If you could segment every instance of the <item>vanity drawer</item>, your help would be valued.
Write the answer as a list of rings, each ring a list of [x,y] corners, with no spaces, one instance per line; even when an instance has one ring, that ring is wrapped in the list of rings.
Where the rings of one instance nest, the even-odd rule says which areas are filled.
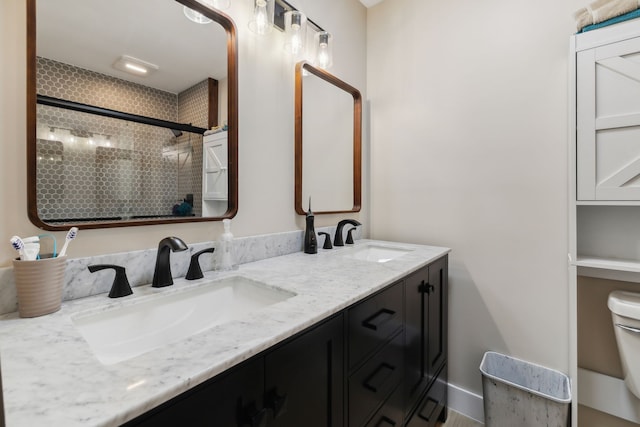
[[[352,369],[374,350],[382,345],[397,331],[402,329],[404,316],[403,309],[403,290],[402,281],[349,309],[348,316],[349,340],[349,369]]]
[[[366,425],[366,427],[403,427],[403,406],[402,402],[403,396],[403,389],[400,385],[392,394],[373,417]]]
[[[446,412],[447,400],[447,366],[445,365],[440,372],[429,390],[419,403],[415,412],[405,427],[435,427],[437,422],[446,420],[446,413],[442,414],[443,408]]]
[[[361,427],[372,415],[397,386],[401,383],[403,376],[403,334],[399,333],[395,338],[384,347],[350,377],[348,383],[349,409],[349,427]]]

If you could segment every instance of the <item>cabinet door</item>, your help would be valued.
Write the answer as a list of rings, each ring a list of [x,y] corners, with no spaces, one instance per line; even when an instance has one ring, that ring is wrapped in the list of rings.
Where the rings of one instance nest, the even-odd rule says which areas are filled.
[[[126,426],[162,427],[187,426],[219,426],[229,427],[264,426],[268,418],[268,412],[264,409],[262,400],[264,385],[263,381],[264,375],[262,358],[257,358],[194,389],[129,422]]]
[[[448,288],[447,284],[448,280],[448,257],[446,256],[429,265],[428,296],[428,357],[427,361],[428,369],[428,381],[431,382],[447,358],[448,332]]]
[[[228,196],[228,167],[227,138],[219,138],[216,140],[203,143],[203,198],[206,200],[227,200]]]
[[[268,427],[339,427],[343,425],[344,410],[343,405],[344,372],[343,361],[343,318],[341,314],[288,343],[267,354],[265,358],[265,407],[270,408],[273,420]]]
[[[426,338],[426,308],[426,291],[429,279],[429,268],[425,267],[412,274],[405,279],[405,377],[404,381],[405,391],[405,416],[409,413],[420,397],[427,385],[428,370],[425,362],[428,350],[428,344]]]
[[[640,200],[640,38],[634,38],[582,51],[576,53],[577,137],[577,200]]]

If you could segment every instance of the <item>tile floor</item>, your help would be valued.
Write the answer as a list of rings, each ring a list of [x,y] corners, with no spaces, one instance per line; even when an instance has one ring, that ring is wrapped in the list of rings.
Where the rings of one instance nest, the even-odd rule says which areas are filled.
[[[450,410],[449,411],[446,423],[442,424],[438,424],[439,427],[481,427],[485,425],[472,419],[466,417],[454,411]]]

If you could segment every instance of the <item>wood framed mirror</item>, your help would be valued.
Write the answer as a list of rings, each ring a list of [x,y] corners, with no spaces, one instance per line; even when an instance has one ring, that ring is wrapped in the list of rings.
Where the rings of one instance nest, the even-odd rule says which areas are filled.
[[[238,208],[238,80],[236,26],[231,18],[194,0],[55,0],[27,0],[27,167],[28,215],[33,224],[45,230],[68,230],[70,226],[100,228],[219,220],[235,216]],[[147,68],[147,76],[125,72],[118,60],[132,56]],[[187,19],[188,9],[201,15],[209,23],[199,24]],[[227,130],[206,136],[215,125]]]
[[[361,150],[362,128],[362,101],[360,91],[329,73],[304,61],[296,64],[295,81],[295,209],[298,214],[304,215],[308,208],[309,199],[314,214],[325,214],[361,211]]]

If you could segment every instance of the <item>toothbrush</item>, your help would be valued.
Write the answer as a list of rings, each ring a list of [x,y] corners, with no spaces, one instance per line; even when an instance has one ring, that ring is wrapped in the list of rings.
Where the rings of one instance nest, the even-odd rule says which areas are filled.
[[[65,239],[65,242],[59,254],[58,253],[58,257],[64,256],[66,253],[67,248],[70,241],[74,239],[77,235],[78,229],[77,227],[72,227],[68,232]]]
[[[24,258],[24,243],[22,239],[18,236],[13,236],[10,240],[10,242],[12,246],[15,250],[19,252],[20,256],[20,260]]]

